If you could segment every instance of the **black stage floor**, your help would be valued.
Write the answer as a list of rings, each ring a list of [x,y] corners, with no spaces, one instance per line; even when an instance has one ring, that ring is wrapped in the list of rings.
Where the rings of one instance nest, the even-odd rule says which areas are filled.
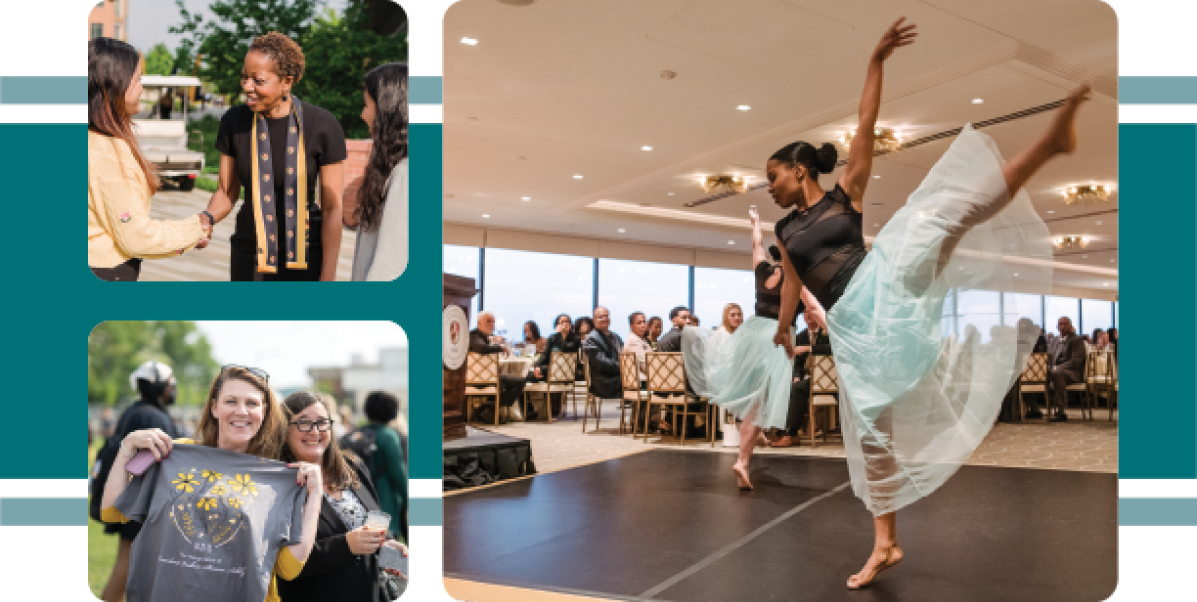
[[[872,517],[851,491],[846,463],[842,460],[758,454],[753,460],[753,492],[739,492],[730,469],[733,455],[690,451],[655,450],[444,499],[445,573],[451,578],[617,599],[691,601],[982,601],[1096,602],[1111,596],[1117,581],[1117,478],[1115,474],[965,466],[942,489],[898,513],[899,540],[906,555],[902,564],[884,573],[869,590],[848,591],[843,583],[862,566],[872,547]]]

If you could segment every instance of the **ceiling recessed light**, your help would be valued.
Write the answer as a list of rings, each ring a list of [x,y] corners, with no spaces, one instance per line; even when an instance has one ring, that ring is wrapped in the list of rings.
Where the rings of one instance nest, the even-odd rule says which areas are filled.
[[[876,223],[872,226],[875,227],[880,227],[880,224],[878,223]]]
[[[641,149],[643,151],[651,151],[653,150],[653,146],[649,146],[645,145],[647,146],[642,146]]]
[[[583,175],[578,174],[573,176],[574,179],[579,180],[583,179]]]
[[[1051,210],[1046,213],[1051,214],[1057,213],[1053,210]]]
[[[1088,258],[1089,256],[1086,254],[1081,257],[1085,258]]]
[[[976,105],[983,104],[984,100],[981,98],[975,98],[972,100],[972,104]]]
[[[881,176],[879,175],[874,175],[873,178],[876,179],[881,179]]]
[[[747,105],[738,105],[737,110],[744,112],[751,110],[751,106]]]
[[[675,196],[675,193],[671,192],[670,193],[669,191],[668,196]]]
[[[527,202],[531,201],[531,197],[522,197],[521,201]]]
[[[488,214],[483,214],[482,217],[484,219],[489,219],[491,216]]]
[[[1014,273],[1014,274],[1012,275],[1016,277],[1020,275],[1018,273]]]
[[[1115,263],[1116,261],[1115,259],[1111,259],[1110,261],[1111,263]]]
[[[625,233],[626,233],[626,229],[622,228],[621,228],[617,231],[622,234]]]
[[[1104,286],[1108,287],[1109,285],[1109,283],[1103,283],[1103,287]]]
[[[1095,222],[1096,225],[1101,226],[1102,224],[1102,220],[1101,222],[1100,220]]]
[[[479,40],[467,37],[463,37],[460,43],[471,46],[476,46],[478,43]]]
[[[729,240],[728,243],[730,245],[734,245],[735,243],[735,241],[733,240]]]

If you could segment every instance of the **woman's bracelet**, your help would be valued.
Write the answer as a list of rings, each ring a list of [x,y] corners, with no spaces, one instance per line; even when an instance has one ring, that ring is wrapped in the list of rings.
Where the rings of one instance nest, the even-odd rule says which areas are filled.
[[[137,453],[136,448],[130,449],[126,448],[125,441],[122,440],[119,446],[120,452],[130,458],[134,457]]]
[[[211,213],[206,210],[200,212],[200,214],[207,216],[209,220],[209,224],[210,228],[214,228],[217,222]]]

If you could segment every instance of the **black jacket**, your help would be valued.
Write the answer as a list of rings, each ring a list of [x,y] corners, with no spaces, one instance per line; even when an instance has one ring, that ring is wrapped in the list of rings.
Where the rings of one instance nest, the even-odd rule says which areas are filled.
[[[387,602],[389,599],[379,581],[380,572],[376,555],[356,556],[350,551],[346,537],[348,530],[326,498],[322,503],[315,544],[300,574],[292,581],[278,580],[278,591],[282,602],[324,602],[332,600],[348,602]],[[367,511],[380,510],[377,494],[368,471],[358,463],[350,461],[361,482],[353,491]]]
[[[604,337],[600,331],[596,329],[589,333],[583,345],[589,364],[591,381],[590,392],[597,397],[604,399],[618,399],[622,397],[622,386],[619,355],[623,345],[619,336],[613,332],[608,331],[611,341]]]
[[[576,353],[581,347],[581,343],[572,331],[568,338],[562,336],[558,331],[549,337],[545,347],[545,352],[539,355],[535,365],[542,369],[542,375],[547,378],[547,370],[549,363],[551,353],[555,351]]]
[[[504,348],[500,345],[491,345],[489,336],[478,329],[475,329],[470,332],[469,351],[473,353],[479,353],[485,355],[502,353]]]

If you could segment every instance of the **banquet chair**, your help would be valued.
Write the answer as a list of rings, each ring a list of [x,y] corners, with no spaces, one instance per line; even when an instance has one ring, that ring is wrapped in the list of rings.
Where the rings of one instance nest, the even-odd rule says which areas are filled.
[[[583,367],[583,380],[576,380],[574,384],[574,390],[571,396],[571,401],[573,408],[574,420],[578,420],[577,405],[577,398],[580,394],[585,401],[589,402],[589,390],[590,386],[589,373],[587,369],[588,360],[584,352],[580,349],[577,354],[579,361]]]
[[[550,357],[548,374],[545,382],[528,383],[525,387],[522,408],[526,419],[527,415],[527,406],[528,394],[532,392],[545,394],[547,422],[552,424],[553,418],[551,399],[552,393],[560,393],[562,397],[562,409],[564,413],[567,400],[565,395],[574,393],[575,387],[575,374],[578,358],[576,354],[564,352],[551,352]]]
[[[595,419],[595,430],[598,430],[601,417],[601,413],[602,399],[590,392],[589,385],[591,381],[589,359],[587,355],[583,352],[581,356],[583,362],[585,383],[586,384],[585,395],[585,404],[584,404],[582,432],[586,433],[586,425],[592,409],[593,410]]]
[[[1113,413],[1114,409],[1117,405],[1119,400],[1119,378],[1117,362],[1117,354],[1110,351],[1109,358],[1109,365],[1112,384],[1111,396],[1109,400],[1109,421],[1112,421]]]
[[[466,388],[465,393],[467,397],[494,397],[495,427],[500,425],[500,404],[501,386],[499,374],[499,356],[495,354],[482,354],[470,352],[467,357]],[[472,412],[474,404],[470,401],[467,405],[467,423],[471,422]]]
[[[1029,357],[1018,382],[1019,422],[1025,422],[1026,408],[1024,401],[1024,393],[1040,393],[1047,397],[1047,365],[1048,357],[1046,352],[1033,352]]]
[[[647,400],[647,392],[640,387],[639,372],[636,353],[632,352],[625,352],[620,354],[621,381],[623,392],[621,403],[620,435],[624,434],[626,410],[630,403],[632,410],[631,430],[634,439],[636,435],[640,405]]]
[[[685,446],[687,418],[699,416],[698,411],[691,411],[691,407],[696,405],[707,413],[705,427],[712,446],[714,445],[714,434],[713,421],[710,415],[713,406],[706,401],[694,398],[687,392],[685,369],[682,353],[648,352],[646,356],[646,369],[648,402],[645,412],[644,431],[644,442],[648,442],[648,422],[653,406],[669,406],[673,408],[674,423],[673,432],[678,433],[678,418],[680,413],[681,419],[679,445]]]
[[[825,410],[829,416],[828,428],[824,431],[823,440],[827,440],[827,432],[834,426],[839,393],[838,378],[834,357],[830,355],[811,355],[809,406],[809,417],[808,432],[811,446],[815,447],[817,418],[816,414],[818,410]]]
[[[1116,388],[1116,370],[1113,353],[1106,350],[1095,350],[1089,357],[1089,361],[1094,363],[1091,375],[1087,375],[1086,381],[1089,386],[1089,393],[1096,408],[1098,398],[1104,397],[1107,402],[1107,408],[1112,422],[1113,407]]]
[[[1083,382],[1069,384],[1066,388],[1066,393],[1080,393],[1082,401],[1082,418],[1085,418],[1087,411],[1088,415],[1087,420],[1093,421],[1093,408],[1095,405],[1092,395],[1092,387],[1090,381],[1096,374],[1096,363],[1095,352],[1087,352],[1085,364],[1083,371],[1084,377]]]

